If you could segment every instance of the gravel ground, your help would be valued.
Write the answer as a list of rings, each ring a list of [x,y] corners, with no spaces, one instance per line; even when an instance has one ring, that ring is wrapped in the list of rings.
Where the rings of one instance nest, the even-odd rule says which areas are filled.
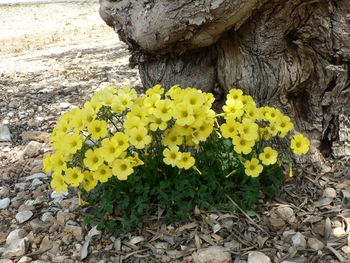
[[[82,210],[74,192],[59,196],[52,192],[49,184],[50,178],[41,171],[43,154],[50,150],[48,136],[60,115],[73,107],[82,105],[94,90],[112,83],[140,88],[141,84],[137,70],[128,68],[128,52],[124,44],[119,41],[116,34],[98,17],[98,3],[53,3],[47,4],[0,6],[0,137],[9,130],[12,140],[0,142],[0,263],[25,262],[43,263],[48,262],[100,262],[222,262],[248,263],[265,262],[350,262],[350,205],[350,171],[335,165],[329,173],[323,174],[308,167],[298,168],[292,180],[287,181],[277,198],[261,203],[261,210],[253,217],[243,213],[230,213],[223,211],[202,212],[196,210],[190,223],[166,225],[156,219],[151,226],[117,238],[111,238],[93,228],[82,224]]]

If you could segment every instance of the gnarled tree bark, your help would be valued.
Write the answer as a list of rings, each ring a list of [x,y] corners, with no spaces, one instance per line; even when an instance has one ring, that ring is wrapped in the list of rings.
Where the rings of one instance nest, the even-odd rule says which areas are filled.
[[[230,88],[239,88],[251,95],[262,105],[276,106],[294,119],[298,130],[307,134],[312,139],[313,155],[318,164],[323,157],[349,158],[350,154],[350,7],[350,1],[338,0],[187,0],[180,1],[164,0],[100,0],[100,14],[107,24],[115,29],[121,40],[127,43],[132,53],[131,64],[138,65],[143,83],[146,88],[158,83],[168,86],[179,84],[212,92],[220,99]]]

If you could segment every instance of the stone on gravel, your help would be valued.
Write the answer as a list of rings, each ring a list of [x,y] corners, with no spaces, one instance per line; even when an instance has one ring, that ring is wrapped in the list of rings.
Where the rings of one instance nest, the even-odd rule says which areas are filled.
[[[43,183],[41,180],[36,178],[36,179],[33,180],[31,184],[31,187],[35,187],[39,185],[42,185]]]
[[[306,240],[304,236],[299,232],[297,232],[292,238],[292,242],[294,247],[305,248],[306,248]]]
[[[23,151],[20,156],[21,158],[30,157],[28,158],[34,157],[40,154],[40,152],[42,145],[41,143],[34,141],[30,141]]]
[[[65,231],[68,232],[72,233],[75,238],[79,241],[83,240],[83,232],[82,227],[78,226],[72,225],[67,224],[65,227]]]
[[[45,213],[41,215],[40,219],[44,222],[52,222],[56,219],[52,216],[54,215],[50,212],[45,212]]]
[[[17,221],[19,224],[23,223],[27,221],[33,216],[33,212],[29,211],[24,211],[17,213],[15,217]]]
[[[263,253],[261,252],[255,251],[248,253],[248,263],[271,263],[271,262],[270,258]]]
[[[23,238],[26,237],[27,233],[24,229],[16,229],[12,231],[8,234],[8,235],[6,239],[6,244],[9,245],[15,241]]]
[[[231,256],[227,249],[226,250],[224,247],[216,246],[200,249],[192,255],[195,260],[195,262],[202,263],[231,263],[232,261]]]
[[[48,140],[50,136],[50,134],[46,132],[40,131],[24,131],[21,135],[23,141],[33,141],[44,142],[48,142]]]
[[[290,223],[290,224],[294,223],[296,219],[294,213],[293,209],[287,206],[279,206],[276,210],[277,215],[286,222]]]
[[[322,196],[326,198],[336,198],[337,194],[335,189],[333,188],[328,187],[328,188],[325,189]]]
[[[58,194],[54,191],[53,191],[50,196],[52,199],[63,198],[63,197],[68,195],[70,193],[66,192],[62,192],[59,194]]]
[[[317,250],[322,250],[324,248],[324,244],[319,240],[315,238],[309,238],[307,241],[307,243],[308,247],[314,250],[319,251]]]
[[[69,220],[74,218],[74,214],[67,212],[65,212],[59,211],[56,216],[57,220],[57,223],[62,226],[66,224],[65,223]]]
[[[48,230],[52,224],[53,223],[50,223],[44,222],[37,218],[33,220],[29,223],[34,233],[35,233]]]
[[[9,189],[8,189],[5,187],[0,187],[0,198],[7,197],[8,197],[10,193]]]
[[[24,179],[27,181],[37,179],[48,178],[48,175],[44,173],[37,173],[33,174],[29,176],[28,176]]]
[[[9,259],[0,259],[0,263],[13,263],[13,261]]]
[[[9,128],[5,125],[1,123],[0,124],[0,142],[11,142],[11,134]]]
[[[3,198],[5,199],[0,199],[0,209],[5,209],[9,206],[11,201],[10,198]]]
[[[32,262],[32,258],[25,256],[21,258],[17,263],[27,263]]]
[[[2,255],[2,257],[6,258],[19,257],[25,255],[28,245],[28,240],[25,236],[25,238],[20,239],[13,242],[7,247]]]

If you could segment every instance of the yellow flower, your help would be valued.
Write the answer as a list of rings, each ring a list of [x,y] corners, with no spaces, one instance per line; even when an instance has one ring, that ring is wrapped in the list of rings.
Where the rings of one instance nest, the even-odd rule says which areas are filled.
[[[118,132],[114,134],[112,138],[111,136],[111,141],[118,146],[118,147],[122,152],[129,148],[129,136],[122,132]]]
[[[92,120],[88,125],[88,131],[91,135],[92,139],[97,140],[108,135],[108,127],[106,122],[102,120]]]
[[[138,128],[143,128],[145,125],[145,120],[141,120],[139,117],[131,115],[127,115],[127,116],[123,124],[123,126],[125,130],[125,132],[130,134],[133,129],[135,128],[140,129]]]
[[[234,136],[232,140],[234,147],[235,152],[239,153],[248,154],[252,151],[252,147],[254,146],[255,142],[251,140],[247,140],[244,138],[240,136]]]
[[[229,117],[233,119],[239,118],[243,115],[244,111],[243,110],[243,103],[239,100],[228,99],[226,102],[226,105],[223,106],[223,111],[231,116]]]
[[[227,94],[227,99],[232,100],[240,100],[243,95],[243,91],[239,89],[233,89],[235,88],[231,89],[230,90],[228,96]]]
[[[291,147],[296,154],[299,155],[306,154],[309,150],[310,143],[309,139],[305,137],[301,134],[296,134],[293,138],[291,142]]]
[[[143,165],[144,163],[139,157],[138,153],[136,153],[135,156],[131,157],[128,157],[128,159],[129,159],[132,166],[133,167]]]
[[[116,97],[115,101],[114,102],[111,106],[113,110],[114,111],[118,113],[122,112],[128,108],[130,108],[131,107],[133,103],[133,99],[132,95],[128,93],[120,92]]]
[[[259,138],[263,140],[269,140],[272,136],[269,131],[266,127],[264,128],[259,127]]]
[[[172,101],[168,99],[164,99],[166,100],[160,100],[154,105],[156,106],[153,112],[154,116],[161,119],[166,122],[172,118],[171,111]]]
[[[43,160],[43,171],[46,173],[48,173],[53,170],[53,168],[51,162],[51,154],[46,154]]]
[[[275,164],[277,161],[278,152],[270,147],[265,147],[263,152],[259,154],[259,158],[262,162],[264,165],[268,165]]]
[[[74,130],[75,133],[78,133],[85,128],[85,124],[83,119],[82,116],[82,111],[80,108],[79,111],[78,111],[74,114],[74,118],[71,120],[70,125]]]
[[[136,99],[137,98],[137,94],[136,90],[132,88],[129,86],[124,86],[122,87],[118,89],[117,88],[117,93],[118,97],[120,95],[126,95],[132,100]]]
[[[61,119],[56,125],[53,131],[53,133],[68,133],[70,128],[69,122],[68,121],[63,119],[63,120]]]
[[[112,177],[112,171],[110,167],[104,164],[103,164],[98,167],[98,168],[93,174],[94,179],[100,181],[102,183],[107,182],[110,177]]]
[[[112,169],[113,175],[118,176],[116,177],[120,180],[127,180],[127,177],[133,173],[134,171],[131,164],[130,160],[126,159],[117,159],[113,162],[112,167]]]
[[[275,123],[276,127],[276,129],[280,132],[278,135],[279,137],[284,138],[290,130],[291,131],[294,127],[294,126],[289,117],[283,115],[278,118],[277,119]]]
[[[199,144],[200,141],[207,141],[205,140],[209,137],[213,130],[213,123],[205,122],[203,122],[201,126],[197,127],[192,134],[192,140],[197,144]]]
[[[66,163],[64,157],[59,153],[55,153],[51,155],[50,162],[51,162],[51,166],[55,172],[59,173],[67,169]]]
[[[144,100],[144,105],[147,109],[150,114],[152,114],[156,107],[156,104],[161,98],[159,94],[152,94],[151,96],[147,96]]]
[[[255,105],[249,105],[244,108],[245,113],[244,116],[254,121],[258,119],[260,119],[259,112]]]
[[[179,126],[190,125],[195,121],[195,119],[193,115],[193,110],[191,106],[187,104],[183,103],[179,103],[181,104],[178,104],[173,108],[172,113],[173,116],[176,120],[176,124],[181,125]]]
[[[80,170],[79,170],[76,168],[68,168],[65,172],[66,175],[65,178],[64,177],[66,183],[72,185],[70,186],[77,187],[82,182],[84,177]]]
[[[268,121],[273,122],[279,117],[282,115],[280,111],[278,109],[270,107],[267,107],[266,114],[265,112],[265,117]]]
[[[276,136],[278,132],[278,130],[275,122],[271,122],[273,123],[270,123],[270,125],[266,127],[271,136]]]
[[[96,116],[96,112],[91,108],[83,108],[81,112],[81,117],[83,121],[85,124],[86,125],[90,123],[94,120]]]
[[[167,122],[163,121],[161,118],[153,116],[151,116],[150,119],[149,129],[152,131],[156,131],[157,129],[164,130],[167,128]]]
[[[87,112],[91,112],[91,111],[95,114],[99,112],[99,110],[102,106],[102,103],[96,99],[92,98],[94,99],[92,99],[84,104],[84,108],[82,110]]]
[[[244,118],[241,124],[239,125],[238,130],[241,137],[249,141],[253,141],[257,139],[258,139],[258,130],[259,126],[253,121],[250,119]]]
[[[175,124],[174,128],[172,129],[176,131],[178,135],[187,136],[192,135],[193,130],[192,126],[188,125],[181,126],[177,124]]]
[[[224,138],[232,138],[237,135],[238,135],[238,130],[240,123],[236,121],[235,120],[230,118],[230,119],[227,120],[225,124],[224,122],[220,127],[220,130]]]
[[[89,171],[84,171],[83,176],[84,176],[83,183],[83,187],[86,191],[90,191],[91,190],[97,185],[98,181],[95,179],[94,178],[91,172]]]
[[[256,104],[252,97],[248,95],[243,95],[240,100],[241,100],[241,101],[244,106],[244,108],[252,106],[256,107]]]
[[[173,167],[177,166],[177,165],[180,160],[181,154],[179,151],[179,147],[177,146],[171,146],[173,147],[165,148],[163,152],[164,159],[163,157],[163,162],[168,165],[170,165]]]
[[[141,120],[145,120],[147,115],[148,115],[148,113],[147,108],[141,106],[136,104],[135,104],[130,108],[130,112],[127,115],[127,117],[131,116],[135,116],[140,118]]]
[[[158,84],[154,86],[155,87],[150,88],[146,91],[146,95],[150,96],[154,94],[157,94],[162,95],[164,92],[164,88],[160,87],[162,86]]]
[[[101,154],[104,160],[109,163],[113,162],[123,151],[123,150],[118,147],[117,143],[113,140],[107,138],[101,141]]]
[[[182,143],[182,136],[177,132],[178,131],[173,129],[171,130],[166,130],[164,135],[165,135],[162,141],[162,144],[169,147],[179,145]]]
[[[142,127],[140,128],[134,128],[130,131],[130,135],[129,140],[130,144],[134,145],[136,149],[142,149],[146,147],[147,145],[151,143],[152,137],[147,134],[148,132],[146,128]]]
[[[70,135],[68,134],[64,137],[65,145],[65,151],[68,153],[73,154],[77,152],[82,146],[83,140],[82,136],[76,133],[74,133]]]
[[[97,170],[99,166],[103,163],[103,157],[102,159],[101,149],[96,149],[94,150],[90,149],[86,151],[84,161],[83,161],[85,166],[89,168],[90,170],[95,171]]]
[[[258,177],[261,173],[263,171],[263,167],[260,163],[259,165],[259,160],[255,158],[250,159],[252,160],[248,160],[244,162],[245,170],[246,175],[253,177]]]
[[[191,105],[193,108],[197,108],[202,107],[203,103],[205,102],[205,98],[203,94],[198,90],[189,90],[184,98],[184,103],[187,104]]]
[[[184,153],[180,153],[180,159],[177,164],[177,167],[181,168],[185,168],[183,169],[187,170],[192,167],[195,163],[195,159],[192,157],[190,152],[182,152]]]
[[[65,182],[64,177],[59,173],[55,173],[52,175],[52,179],[50,183],[51,187],[54,189],[57,194],[60,194],[62,192],[67,192],[67,187],[68,187],[66,183]]]

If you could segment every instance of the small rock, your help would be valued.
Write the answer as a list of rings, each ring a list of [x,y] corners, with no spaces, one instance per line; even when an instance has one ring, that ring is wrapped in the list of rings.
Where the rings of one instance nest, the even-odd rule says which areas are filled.
[[[23,191],[26,189],[27,189],[28,185],[28,183],[23,182],[21,183],[16,183],[15,185],[15,189],[17,189]]]
[[[20,224],[25,222],[30,219],[33,215],[33,212],[29,211],[24,211],[17,213],[15,217],[18,223]]]
[[[0,198],[7,197],[8,197],[10,193],[9,189],[8,189],[5,187],[0,187]]]
[[[253,251],[248,254],[248,263],[271,263],[271,262],[270,258],[263,253],[257,251]]]
[[[6,258],[19,257],[25,255],[27,249],[27,245],[28,239],[26,238],[22,238],[11,243],[5,250],[2,256],[2,257]]]
[[[48,142],[48,140],[50,136],[50,134],[46,132],[38,131],[24,131],[21,135],[23,141],[33,141],[44,142]]]
[[[307,242],[308,247],[309,247],[314,250],[319,251],[317,250],[322,250],[324,248],[324,244],[322,242],[315,238],[309,238]]]
[[[5,125],[1,123],[0,124],[0,141],[5,142],[11,142],[11,134],[9,128]]]
[[[13,261],[9,259],[0,259],[0,263],[13,263]],[[0,254],[1,254],[1,253],[0,252]]]
[[[59,194],[58,194],[54,191],[53,191],[50,196],[52,199],[63,198],[64,196],[68,196],[69,193],[67,192],[62,192]]]
[[[11,231],[8,235],[6,239],[6,244],[9,245],[15,241],[23,238],[27,235],[27,232],[23,229],[16,229],[12,231]]]
[[[11,201],[10,198],[3,198],[5,199],[0,199],[0,209],[5,209],[9,206]]]
[[[343,227],[337,227],[332,230],[332,235],[339,238],[339,237],[343,237],[343,236],[347,235],[347,234]]]
[[[48,175],[44,173],[36,173],[34,174],[33,174],[29,176],[26,177],[25,180],[26,181],[37,179],[41,179],[45,178],[44,179],[48,178]]]
[[[293,209],[287,206],[279,206],[276,210],[277,215],[286,222],[288,222],[290,224],[294,223],[296,219],[294,213]]]
[[[34,187],[35,187],[39,185],[42,185],[44,183],[39,179],[36,178],[32,181],[31,186]]]
[[[49,227],[53,224],[51,223],[44,222],[37,218],[33,220],[29,223],[34,233],[35,233],[49,229]]]
[[[306,248],[306,240],[304,236],[299,232],[297,232],[292,238],[292,240],[293,246],[302,248]]]
[[[231,263],[232,261],[231,256],[227,249],[217,246],[214,246],[206,248],[200,249],[192,255],[195,260],[195,262],[202,263],[214,263],[212,262],[219,263]]]
[[[21,258],[17,263],[27,263],[32,262],[32,258],[25,256]]]
[[[75,238],[79,241],[81,241],[83,238],[83,231],[81,227],[80,226],[68,225],[68,223],[65,227],[65,231],[70,232],[72,233]]]
[[[343,246],[341,249],[344,253],[349,254],[350,254],[350,247],[348,246]]]
[[[30,157],[34,157],[40,154],[40,152],[42,145],[41,143],[34,141],[30,141],[21,154],[20,158]]]
[[[328,187],[328,188],[325,189],[322,196],[326,198],[336,198],[337,194],[335,189],[333,188]]]
[[[50,212],[45,212],[45,213],[41,215],[40,219],[44,222],[53,222],[55,220],[52,213]]]
[[[62,226],[66,224],[65,223],[69,220],[74,218],[74,214],[66,212],[59,211],[56,216],[57,220],[57,223]]]

